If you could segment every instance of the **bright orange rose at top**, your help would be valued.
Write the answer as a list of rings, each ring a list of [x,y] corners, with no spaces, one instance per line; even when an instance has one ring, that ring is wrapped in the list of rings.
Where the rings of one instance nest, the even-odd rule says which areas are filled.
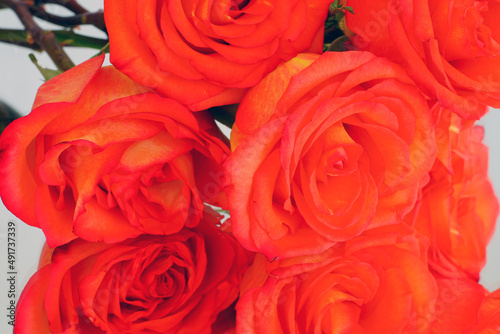
[[[258,83],[265,74],[273,70],[280,62],[289,60],[300,52],[322,53],[324,24],[331,0],[175,0],[105,0],[105,19],[110,38],[111,62],[121,71],[134,80],[180,102],[193,110],[199,110],[214,106],[239,102],[245,89]]]
[[[225,197],[222,187],[223,176],[222,163],[229,153],[228,144],[208,112],[193,113],[172,99],[164,98],[147,88],[137,84],[112,67],[101,67],[104,56],[90,60],[60,75],[44,84],[39,90],[32,112],[10,124],[0,138],[0,195],[7,208],[28,224],[42,228],[50,247],[59,246],[79,237],[89,241],[117,242],[141,234],[174,234],[186,226],[196,226],[203,214],[204,202],[225,207]]]
[[[354,8],[355,15],[346,13],[347,28],[357,35],[351,39],[355,49],[371,51],[379,56],[387,57],[403,65],[410,75],[424,92],[441,103],[441,105],[467,119],[479,119],[485,112],[484,105],[500,108],[500,26],[497,21],[500,16],[500,2],[493,0],[485,1],[463,0],[413,0],[409,1],[393,0],[372,1],[346,0],[346,4]]]
[[[247,249],[264,253],[268,259],[319,253],[336,242],[347,240],[361,233],[368,227],[396,223],[413,208],[420,188],[427,180],[427,173],[433,163],[436,150],[431,114],[425,99],[399,66],[367,52],[353,52],[333,53],[327,52],[321,56],[302,55],[280,67],[250,91],[238,109],[232,136],[233,153],[224,165],[230,176],[227,191],[234,234]]]

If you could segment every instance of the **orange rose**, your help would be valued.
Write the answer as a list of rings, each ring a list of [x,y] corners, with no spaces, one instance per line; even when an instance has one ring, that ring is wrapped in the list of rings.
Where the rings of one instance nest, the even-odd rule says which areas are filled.
[[[222,191],[223,170],[221,164],[230,151],[209,113],[201,112],[194,115],[176,101],[162,97],[146,88],[138,85],[113,68],[101,68],[103,56],[86,62],[44,84],[39,90],[32,112],[27,116],[13,122],[3,133],[0,140],[1,159],[0,178],[0,195],[7,208],[28,224],[42,228],[51,248],[66,243],[78,236],[89,241],[117,242],[143,233],[156,234],[170,234],[178,232],[185,226],[194,227],[203,215],[203,202],[225,206],[225,196]]]
[[[428,319],[428,323],[432,334],[440,334],[444,333],[451,334],[461,334],[468,333],[465,329],[469,328],[478,322],[480,309],[485,297],[486,290],[474,280],[467,278],[446,278],[436,273],[435,277],[438,289],[438,296],[433,305],[433,309]]]
[[[436,132],[436,139],[438,146],[438,156],[430,174],[430,182],[423,188],[421,203],[417,208],[415,218],[411,214],[406,220],[420,232],[429,237],[431,241],[429,261],[433,269],[448,277],[468,277],[476,281],[479,280],[479,274],[486,261],[486,246],[493,233],[499,211],[499,205],[488,176],[488,148],[482,143],[483,131],[482,127],[474,127],[472,122],[465,122],[455,115],[446,110],[442,109]]]
[[[203,333],[210,333],[210,328],[226,328],[231,325],[223,314],[218,318],[219,313],[229,307],[237,299],[241,279],[250,259],[244,250],[231,235],[220,231],[214,225],[219,222],[219,218],[208,212],[195,229],[185,228],[175,235],[165,236],[143,235],[134,239],[128,239],[117,244],[91,243],[78,239],[55,249],[50,262],[44,266],[31,278],[23,292],[18,303],[14,333],[20,334],[45,333]]]
[[[477,119],[485,113],[484,104],[500,108],[500,31],[497,20],[500,16],[500,4],[497,0],[481,1],[466,0],[452,1],[448,0],[374,1],[347,0],[346,4],[354,8],[355,14],[346,13],[346,26],[356,34],[352,39],[353,46],[357,49],[370,51],[380,56],[387,57],[401,64],[407,69],[408,73],[430,97],[439,101],[442,106],[468,119]]]
[[[110,38],[111,62],[121,71],[137,82],[153,88],[161,94],[175,99],[193,110],[199,110],[214,106],[239,102],[245,89],[258,83],[265,74],[273,70],[279,63],[290,59],[300,52],[306,51],[322,53],[324,24],[331,0],[214,0],[157,0],[153,1],[135,0],[105,0],[105,19]]]
[[[486,295],[480,307],[478,317],[477,323],[473,327],[468,330],[463,332],[465,334],[497,334],[500,330],[500,289],[493,292]]]
[[[403,216],[413,208],[421,183],[425,182],[435,156],[435,145],[430,111],[424,98],[399,66],[366,52],[345,52],[341,53],[326,53],[321,56],[303,55],[281,66],[248,92],[238,109],[231,139],[234,152],[225,164],[229,177],[227,191],[235,236],[247,249],[262,252],[269,259],[319,253],[337,242],[347,240],[361,233],[368,227],[401,222]]]
[[[276,261],[268,265],[269,277],[264,269],[266,260],[262,257],[257,257],[245,275],[242,284],[242,295],[237,305],[237,332],[242,333],[380,333],[426,333],[431,329],[429,321],[438,292],[435,280],[428,269],[426,259],[428,240],[414,235],[412,229],[402,224],[374,228],[344,243],[340,243],[316,256],[304,256]]]

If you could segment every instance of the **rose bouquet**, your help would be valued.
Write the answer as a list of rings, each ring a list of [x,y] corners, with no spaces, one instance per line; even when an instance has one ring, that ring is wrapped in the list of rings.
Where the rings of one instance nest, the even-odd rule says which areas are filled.
[[[104,0],[104,12],[89,22],[108,32],[111,66],[103,66],[103,53],[73,67],[55,37],[52,45],[37,34],[34,42],[49,53],[62,71],[40,87],[30,114],[12,122],[0,136],[0,195],[7,208],[25,223],[42,229],[46,239],[38,269],[23,291],[16,308],[15,333],[492,333],[500,331],[500,290],[490,292],[478,283],[500,207],[488,176],[488,148],[482,143],[484,132],[476,123],[491,107],[500,107],[500,29],[494,18],[500,17],[500,4],[496,1],[437,1],[226,0]],[[44,0],[34,4],[13,0],[2,0],[21,17],[43,9]],[[79,24],[87,23],[76,0],[61,4],[80,16]],[[230,138],[225,136],[216,120],[231,127]]]

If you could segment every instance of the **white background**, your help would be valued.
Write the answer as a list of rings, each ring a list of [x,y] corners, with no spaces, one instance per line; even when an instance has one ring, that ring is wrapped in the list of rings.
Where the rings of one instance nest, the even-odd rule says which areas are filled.
[[[43,235],[39,229],[31,227],[23,223],[9,212],[0,204],[0,311],[0,333],[9,333],[12,329],[7,323],[7,308],[9,301],[7,296],[9,287],[7,283],[7,244],[6,235],[8,221],[15,221],[17,229],[16,236],[17,298],[30,277],[37,269],[38,258],[44,241]],[[43,82],[43,78],[28,58],[28,54],[33,52],[27,49],[0,43],[0,100],[7,103],[23,114],[27,114],[31,108],[37,89]],[[493,110],[479,122],[485,127],[486,136],[484,141],[490,148],[490,175],[497,193],[500,194],[500,110]],[[488,247],[488,259],[487,264],[482,273],[481,282],[487,289],[494,290],[500,286],[500,227],[496,232]],[[9,10],[0,10],[0,28],[22,28],[18,18]],[[68,52],[73,61],[78,64],[96,54],[96,50],[82,49],[70,49]],[[87,9],[94,11],[102,8],[102,0],[87,0],[81,2]],[[46,54],[41,54],[34,52],[40,63],[46,67],[55,68]],[[92,28],[81,28],[80,32],[99,37],[104,37],[104,33]],[[58,15],[66,15],[63,11],[59,10]]]

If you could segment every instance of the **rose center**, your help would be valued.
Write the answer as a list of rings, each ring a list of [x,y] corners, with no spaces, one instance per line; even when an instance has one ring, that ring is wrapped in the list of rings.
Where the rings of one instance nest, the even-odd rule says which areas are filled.
[[[325,154],[326,161],[324,162],[325,166],[324,173],[328,176],[334,176],[347,175],[351,173],[356,170],[360,152],[357,149],[357,147],[346,146],[337,148],[331,150]],[[318,166],[321,167],[321,162]]]
[[[243,15],[243,13],[239,11],[246,6],[249,2],[249,0],[219,0],[214,2],[211,11],[211,21],[213,24],[222,25],[229,23]]]
[[[338,161],[333,164],[333,169],[337,170],[338,171],[342,170],[344,165],[343,161]]]

